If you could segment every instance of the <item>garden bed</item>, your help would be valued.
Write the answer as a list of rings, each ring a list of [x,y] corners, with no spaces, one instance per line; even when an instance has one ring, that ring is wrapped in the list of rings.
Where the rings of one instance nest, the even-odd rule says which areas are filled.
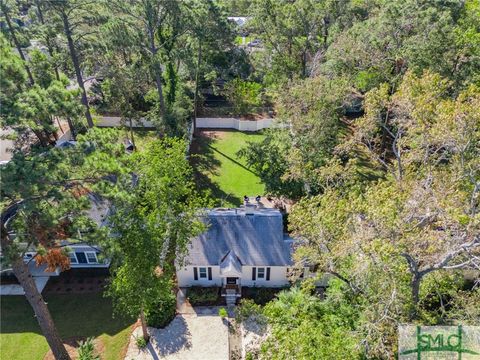
[[[193,306],[216,306],[225,305],[225,299],[221,295],[221,287],[191,287],[187,289],[186,296],[189,302]]]
[[[274,288],[256,287],[242,287],[242,298],[250,299],[254,301],[255,303],[260,305],[264,305],[275,298],[278,293],[289,288],[287,287]]]

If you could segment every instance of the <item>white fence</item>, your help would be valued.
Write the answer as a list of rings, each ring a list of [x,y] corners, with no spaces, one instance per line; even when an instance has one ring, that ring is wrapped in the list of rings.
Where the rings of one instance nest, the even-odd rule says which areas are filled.
[[[197,118],[197,128],[223,128],[236,129],[242,131],[257,131],[262,129],[271,127],[274,120],[270,118],[260,119],[255,121],[247,120],[243,120],[235,118]]]
[[[97,116],[95,122],[96,126],[101,127],[117,127],[122,125],[121,121],[121,117],[107,116]],[[132,121],[133,123],[133,127],[141,127],[154,128],[155,126],[152,122],[142,119],[138,120],[140,121]],[[129,123],[127,123],[126,126],[129,126]]]
[[[197,118],[197,128],[215,128],[236,129],[242,131],[257,131],[262,129],[271,127],[274,119],[268,118],[260,119],[255,121],[249,120],[244,120],[236,118]],[[96,120],[96,125],[100,127],[117,127],[121,125],[121,117],[99,116]],[[146,127],[151,128],[155,127],[154,123],[141,119],[140,121],[132,123],[134,127]]]

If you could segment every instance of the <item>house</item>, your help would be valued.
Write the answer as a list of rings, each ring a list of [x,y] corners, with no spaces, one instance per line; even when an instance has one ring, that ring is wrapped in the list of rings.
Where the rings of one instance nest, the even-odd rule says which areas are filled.
[[[66,240],[61,240],[58,246],[67,248],[70,259],[70,267],[73,269],[108,269],[110,265],[110,260],[101,255],[101,250],[98,246],[78,241],[73,242]],[[37,265],[35,258],[37,254],[35,246],[28,246],[25,242],[18,245],[25,247],[23,258],[24,262],[28,265],[29,271],[35,282],[38,290],[42,292],[50,278],[61,275],[59,267],[53,271],[47,271],[47,264]],[[86,214],[99,226],[105,226],[109,208],[108,204],[97,195],[92,193],[88,195],[91,206]],[[23,289],[15,278],[11,269],[3,269],[0,275],[1,279],[0,291],[0,295],[24,295]],[[16,215],[19,206],[15,205],[7,209],[2,214],[2,220],[8,228],[9,221]],[[0,262],[3,257],[0,251]],[[78,237],[82,238],[80,232]],[[12,230],[10,235],[14,235]]]
[[[249,205],[243,208],[233,209],[215,209],[207,211],[205,218],[208,227],[206,231],[192,240],[184,264],[177,266],[177,279],[179,287],[206,286],[204,287],[216,286],[224,288],[226,295],[233,294],[240,296],[242,286],[253,287],[281,287],[289,285],[288,272],[293,263],[292,258],[293,240],[284,234],[282,215],[278,209],[261,208],[254,205]]]

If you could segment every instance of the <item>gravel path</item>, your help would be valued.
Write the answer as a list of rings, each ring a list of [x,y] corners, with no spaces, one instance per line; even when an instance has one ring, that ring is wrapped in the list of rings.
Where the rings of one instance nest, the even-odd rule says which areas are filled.
[[[148,359],[183,360],[229,360],[228,333],[228,327],[225,320],[222,320],[218,315],[218,308],[214,307],[204,308],[195,308],[195,314],[187,314],[177,315],[175,319],[164,329],[159,329],[149,328],[151,339],[149,346],[144,350],[140,352],[135,343],[135,337],[141,336],[141,328],[136,328],[131,337],[125,360],[144,360]]]

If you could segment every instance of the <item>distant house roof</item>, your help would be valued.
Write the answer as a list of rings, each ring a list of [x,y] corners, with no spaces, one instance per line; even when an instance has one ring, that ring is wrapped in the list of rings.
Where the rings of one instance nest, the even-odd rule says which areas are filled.
[[[258,209],[246,211],[245,209],[217,209],[207,212],[205,219],[208,225],[207,231],[192,240],[186,260],[186,265],[221,265],[226,269],[238,270],[237,260],[241,265],[262,266],[284,266],[292,264],[291,253],[291,240],[284,241],[282,214],[277,209]]]
[[[237,26],[241,27],[245,25],[251,18],[250,17],[238,16],[230,16],[226,18],[229,19],[227,20],[234,21],[237,25]]]

